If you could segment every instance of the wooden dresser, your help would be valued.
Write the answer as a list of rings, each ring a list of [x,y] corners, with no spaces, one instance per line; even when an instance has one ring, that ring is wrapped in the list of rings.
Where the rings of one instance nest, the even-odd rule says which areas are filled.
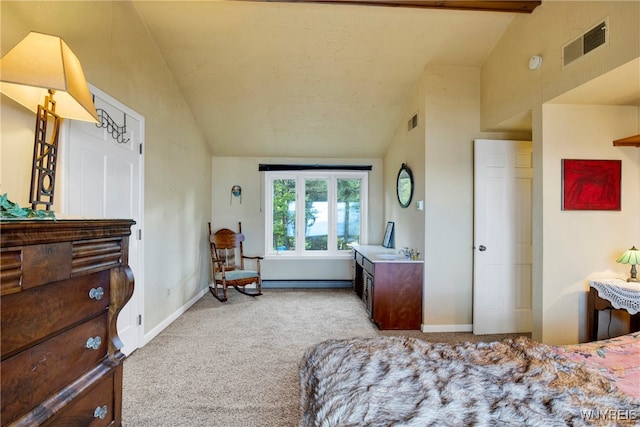
[[[0,278],[1,360],[0,371],[1,393],[1,425],[22,426],[45,425],[86,426],[120,426],[122,394],[122,345],[116,330],[117,315],[133,293],[133,275],[128,265],[128,241],[133,220],[25,220],[0,222]]]

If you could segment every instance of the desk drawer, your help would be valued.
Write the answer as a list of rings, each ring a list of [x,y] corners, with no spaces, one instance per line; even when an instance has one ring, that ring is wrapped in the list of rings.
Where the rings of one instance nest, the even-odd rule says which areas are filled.
[[[101,272],[78,277],[4,296],[0,300],[0,326],[2,359],[67,328],[107,311],[109,303],[109,284],[110,274],[108,270]],[[90,290],[102,288],[104,294],[99,298],[90,296]]]
[[[362,265],[364,270],[368,272],[371,276],[374,276],[374,263],[373,263],[369,260],[367,258],[363,258]]]
[[[30,409],[65,385],[71,382],[96,365],[106,356],[108,343],[107,338],[107,313],[106,313],[2,361],[0,371],[2,416],[2,420],[11,420]],[[90,343],[95,348],[90,348]]]

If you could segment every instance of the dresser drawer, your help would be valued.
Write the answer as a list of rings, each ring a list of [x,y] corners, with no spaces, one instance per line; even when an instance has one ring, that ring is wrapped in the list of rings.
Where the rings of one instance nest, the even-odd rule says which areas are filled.
[[[14,248],[2,249],[0,252],[0,295],[4,296],[7,294],[20,291],[22,284],[22,248]]]
[[[65,385],[73,381],[87,371],[97,365],[99,361],[105,357],[107,352],[107,313],[106,313],[2,361],[0,374],[2,415],[3,421],[12,420],[27,411]]]
[[[46,426],[85,427],[101,427],[110,425],[114,421],[115,389],[115,381],[114,377],[115,373],[111,373],[97,384],[94,388],[90,388],[84,393],[80,395],[62,411],[42,425]]]
[[[15,292],[37,286],[71,277],[72,242],[60,242],[3,249],[0,258],[0,270],[9,274],[7,278],[3,272],[3,279],[9,279],[2,287],[2,294]]]
[[[0,326],[2,359],[12,355],[21,350],[85,320],[108,311],[109,299],[110,274],[108,270],[96,273],[77,277],[3,296],[0,300]],[[102,296],[96,295],[90,297],[91,289],[102,289]]]

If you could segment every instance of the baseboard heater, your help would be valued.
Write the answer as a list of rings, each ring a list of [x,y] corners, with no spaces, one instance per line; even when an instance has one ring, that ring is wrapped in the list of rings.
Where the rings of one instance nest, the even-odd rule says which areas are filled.
[[[271,288],[273,289],[280,288],[351,288],[353,283],[349,280],[262,280],[262,288]]]

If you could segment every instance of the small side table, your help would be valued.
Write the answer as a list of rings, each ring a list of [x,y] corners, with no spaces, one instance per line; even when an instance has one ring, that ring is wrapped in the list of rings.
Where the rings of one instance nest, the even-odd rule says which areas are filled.
[[[640,330],[640,283],[636,282],[627,282],[621,279],[610,279],[606,280],[589,280],[590,289],[588,297],[588,337],[593,341],[598,340],[598,312],[607,309],[619,309],[627,311],[630,315],[630,332],[635,332]]]

